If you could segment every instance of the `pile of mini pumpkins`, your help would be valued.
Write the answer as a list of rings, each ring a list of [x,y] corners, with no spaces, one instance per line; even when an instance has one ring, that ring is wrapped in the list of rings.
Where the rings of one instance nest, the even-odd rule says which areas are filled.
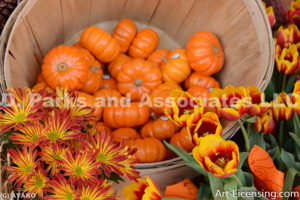
[[[196,33],[189,39],[186,48],[178,48],[173,50],[163,49],[157,49],[160,39],[157,33],[149,28],[138,31],[135,23],[128,19],[121,19],[115,28],[113,34],[108,33],[96,26],[90,26],[81,33],[80,41],[72,46],[61,45],[50,50],[44,58],[41,73],[37,78],[37,82],[32,89],[39,91],[46,87],[50,92],[58,87],[65,87],[78,90],[77,95],[83,99],[88,106],[95,108],[94,114],[98,121],[93,123],[98,131],[105,130],[112,135],[116,141],[124,140],[125,144],[131,147],[136,146],[137,150],[135,155],[142,163],[157,162],[172,158],[174,154],[167,150],[162,141],[166,140],[190,153],[193,147],[185,128],[180,129],[173,124],[164,113],[164,108],[167,104],[166,99],[170,96],[170,92],[175,89],[180,90],[184,89],[194,96],[209,96],[211,88],[221,87],[218,82],[211,75],[220,71],[224,62],[224,56],[221,44],[215,35],[206,31]],[[120,99],[130,94],[130,101],[126,101],[126,106],[119,105],[111,106],[98,106],[97,98],[105,99],[107,103],[113,99]],[[163,99],[163,105],[147,104],[140,104],[145,94],[153,101],[157,98]]]

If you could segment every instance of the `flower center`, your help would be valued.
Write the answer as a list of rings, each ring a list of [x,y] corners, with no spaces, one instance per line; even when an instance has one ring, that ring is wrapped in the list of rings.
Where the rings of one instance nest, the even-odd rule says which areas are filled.
[[[19,113],[21,114],[17,114],[15,117],[15,121],[16,123],[21,122],[25,120],[26,116],[24,113]]]
[[[102,161],[100,162],[106,163],[108,159],[108,156],[104,154],[100,153],[97,155],[97,160]]]
[[[38,187],[42,187],[44,182],[43,181],[42,179],[38,179],[36,182],[36,184]]]
[[[134,84],[138,87],[142,86],[143,85],[143,81],[140,79],[136,79],[134,82]]]
[[[32,167],[31,165],[27,165],[25,168],[25,173],[29,173],[31,171]]]
[[[83,197],[82,200],[92,200],[88,197]]]
[[[78,175],[82,175],[83,173],[83,171],[81,167],[76,167],[75,170],[75,174]]]
[[[59,62],[61,63],[57,64],[57,71],[60,72],[66,72],[67,71],[69,66],[68,65],[68,64],[64,62]]]
[[[53,157],[57,160],[62,160],[62,157],[58,154],[57,154]]]
[[[48,134],[48,138],[53,141],[57,140],[59,138],[59,134],[56,132],[53,131]]]
[[[35,137],[34,135],[32,139],[35,143],[37,141],[38,137],[36,134]]]
[[[228,162],[229,157],[228,154],[226,154],[222,157],[220,157],[216,159],[215,164],[222,168],[226,168],[225,167]]]
[[[73,198],[73,193],[72,192],[68,192],[65,197],[66,197],[67,200],[72,200]]]

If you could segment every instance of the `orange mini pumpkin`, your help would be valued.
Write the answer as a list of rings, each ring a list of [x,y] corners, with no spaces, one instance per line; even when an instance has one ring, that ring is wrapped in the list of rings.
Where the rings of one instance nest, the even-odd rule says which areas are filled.
[[[129,49],[129,55],[134,58],[147,58],[155,49],[158,46],[159,42],[159,37],[156,32],[149,28],[145,28],[139,32],[138,33],[134,39]]]
[[[77,48],[64,45],[57,46],[58,47],[51,49],[45,57],[43,61],[42,70],[41,68],[42,77],[46,82],[52,89],[56,89],[56,87],[67,87],[70,89],[81,89],[84,85],[87,80],[89,67],[89,64],[84,57]]]
[[[141,132],[142,139],[143,138],[152,137],[156,138],[160,140],[163,140],[171,138],[175,133],[177,129],[175,124],[171,121],[169,120],[167,116],[162,116],[158,118],[152,113],[151,115],[152,119],[142,127]]]
[[[162,64],[162,68],[163,80],[166,82],[171,82],[176,83],[178,84],[182,82],[189,76],[191,72],[191,68],[189,66],[186,56],[186,51],[183,49],[175,49],[168,55],[167,59],[164,59],[164,63]]]
[[[100,87],[102,82],[102,77],[103,73],[102,68],[103,68],[101,63],[95,59],[93,55],[89,54],[91,53],[85,49],[81,49],[83,48],[79,49],[81,53],[89,63],[88,78],[85,84],[81,90],[81,91],[89,93],[93,93],[97,91]]]
[[[108,66],[108,70],[111,75],[113,78],[117,78],[118,73],[121,71],[122,67],[127,61],[131,60],[132,59],[128,56],[124,54],[119,54],[119,56],[111,62]]]
[[[224,62],[224,55],[222,47],[218,39],[215,35],[210,32],[206,31],[202,31],[193,35],[189,40],[186,47],[187,51],[187,57],[190,63],[191,68],[195,70],[197,72],[202,74],[203,75],[209,76],[220,71],[222,69]]]
[[[104,107],[111,105],[113,105],[112,106],[120,100],[122,96],[121,95],[117,90],[111,89],[102,89],[94,93],[95,100],[97,105]]]
[[[84,48],[80,42],[79,40],[78,42],[77,42],[72,46],[75,47],[80,48]]]
[[[180,132],[179,132],[172,136],[171,141],[170,139],[170,144],[172,144],[179,147],[185,151],[189,153],[192,152],[192,151],[195,146],[190,138],[186,129],[186,127],[183,127]]]
[[[42,74],[39,74],[36,79],[36,83],[45,83],[46,84],[45,80],[43,79]]]
[[[132,128],[119,128],[112,132],[113,139],[116,141],[120,142],[124,140],[133,139],[140,139],[140,136],[136,130]]]
[[[54,92],[54,90],[52,89],[43,82],[40,82],[36,84],[32,87],[32,91],[33,90],[36,92],[38,92],[44,89],[48,90],[46,91],[50,93]]]
[[[151,62],[153,66],[158,67],[159,67],[164,63],[163,58],[167,58],[167,57],[170,53],[171,51],[167,49],[158,49],[154,51],[147,59],[147,60]]]
[[[165,112],[165,107],[169,105],[170,105],[168,98],[172,97],[171,96],[171,91],[176,89],[177,90],[182,90],[180,86],[178,84],[167,82],[168,83],[164,83],[154,90],[153,91],[150,96],[151,104],[152,105],[149,105],[155,113],[160,114],[164,114]]]
[[[123,53],[127,52],[128,48],[129,50],[130,45],[135,37],[137,30],[136,24],[131,20],[129,19],[124,19],[120,20],[114,31],[114,32],[112,36],[116,39],[120,46],[120,52]]]
[[[126,140],[125,139],[124,144],[131,148],[136,147],[137,150],[133,157],[138,159],[142,163],[148,163],[157,162],[165,160],[166,156],[166,148],[161,141],[155,138],[145,138],[143,139],[130,140]]]
[[[89,94],[82,92],[76,91],[76,93],[78,96],[78,100],[81,105],[81,106],[85,107],[89,107],[94,109],[94,110],[93,114],[96,119],[96,120],[100,120],[102,116],[103,110],[103,108],[98,106],[96,108],[95,103],[95,98]]]
[[[112,134],[112,132],[110,128],[103,122],[97,122],[95,126],[96,130],[100,132],[104,132],[105,130],[108,134]]]
[[[118,90],[123,94],[131,94],[130,98],[133,100],[141,100],[144,94],[149,94],[157,87],[162,84],[162,75],[160,69],[152,66],[151,62],[141,59],[132,59],[124,64],[122,68],[117,77],[118,83]]]
[[[186,90],[187,89],[188,89],[195,86],[200,87],[206,88],[210,90],[214,88],[220,88],[220,84],[217,80],[212,77],[208,76],[204,76],[198,73],[194,72],[185,80],[184,85]]]
[[[126,128],[137,127],[142,125],[146,123],[150,115],[150,111],[147,105],[141,104],[138,102],[134,102],[130,103],[126,102],[127,103],[121,103],[117,106],[113,106],[107,107],[104,108],[103,119],[105,124],[112,128],[122,128],[120,127]]]
[[[102,83],[100,87],[100,89],[108,89],[117,90],[117,81],[113,78],[112,78],[110,74],[104,73],[102,77]]]
[[[120,47],[116,39],[111,36],[111,35],[100,28],[96,26],[91,26],[87,28],[86,28],[81,35],[80,40],[81,45],[86,49],[90,51],[92,54],[96,56],[98,60],[105,63],[110,62],[116,58],[120,52]]]

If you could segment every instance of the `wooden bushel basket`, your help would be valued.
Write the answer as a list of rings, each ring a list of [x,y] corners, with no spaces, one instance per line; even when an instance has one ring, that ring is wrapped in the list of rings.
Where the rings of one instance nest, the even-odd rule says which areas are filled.
[[[136,22],[139,30],[145,27],[150,27],[157,31],[160,37],[159,48],[173,49],[177,47],[184,47],[191,35],[202,30],[209,30],[218,36],[223,46],[225,54],[225,66],[216,76],[223,87],[229,84],[236,86],[242,85],[246,86],[255,85],[261,90],[265,89],[270,80],[274,64],[274,45],[270,26],[261,0],[28,0],[18,17],[6,42],[7,46],[4,53],[4,64],[0,66],[0,72],[5,76],[1,84],[2,91],[11,86],[16,87],[32,86],[40,70],[43,58],[51,48],[63,43],[72,44],[79,39],[81,31],[89,25],[96,25],[111,33],[119,20],[123,18],[129,18]],[[164,162],[144,164],[139,164],[135,166],[140,170],[142,175],[149,175],[162,187],[179,181],[186,177],[191,177],[196,174],[189,168],[184,165],[182,159],[176,158]],[[225,122],[223,126],[225,138],[229,138],[238,130],[238,125],[233,122]]]

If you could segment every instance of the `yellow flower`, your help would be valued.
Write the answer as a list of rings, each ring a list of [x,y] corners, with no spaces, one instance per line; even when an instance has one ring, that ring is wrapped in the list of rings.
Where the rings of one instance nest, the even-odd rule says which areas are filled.
[[[238,171],[237,167],[239,163],[239,149],[236,143],[232,141],[225,141],[221,136],[215,135],[210,134],[200,139],[200,145],[196,146],[193,150],[193,155],[196,160],[206,171],[210,172],[216,176],[216,177],[220,177],[224,178],[230,176]]]
[[[274,129],[276,124],[274,120],[272,110],[270,109],[269,108],[266,112],[260,115],[258,115],[254,124],[254,126],[257,132],[263,132],[265,134],[271,133]]]
[[[266,102],[264,102],[264,92],[257,89],[257,87],[253,86],[249,86],[247,89],[248,93],[251,98],[251,104],[249,108],[247,113],[251,116],[254,116],[259,115],[266,112],[270,106],[270,104]]]
[[[291,45],[296,44],[299,42],[300,42],[300,32],[297,26],[293,24],[292,24],[287,27],[288,28],[284,28],[281,25],[277,31],[276,38],[276,44],[279,45],[280,49],[287,48],[289,48]]]
[[[273,8],[272,6],[266,7],[266,6],[265,2],[263,2],[265,9],[267,13],[270,25],[272,27],[275,25],[276,21],[276,20]]]
[[[272,110],[274,118],[277,121],[287,121],[292,118],[293,113],[293,109],[290,98],[285,92],[283,92],[279,94],[275,100],[276,101],[272,101]]]
[[[137,182],[133,182],[129,185],[125,186],[122,191],[122,193],[125,198],[124,200],[161,200],[162,197],[161,192],[159,188],[156,184],[150,177],[146,177],[146,181],[145,179],[138,179]]]
[[[290,7],[288,13],[290,23],[298,25],[300,24],[300,0],[293,0],[292,2],[291,0]]]
[[[294,44],[293,44],[288,48],[283,48],[281,52],[276,52],[275,59],[277,70],[282,73],[289,75],[293,74],[298,71],[299,58],[299,54],[297,46]]]
[[[201,117],[204,111],[203,102],[201,98],[196,98],[191,95],[187,92],[186,92],[179,90],[173,90],[171,93],[171,107],[166,107],[165,112],[168,117],[172,121],[177,125],[182,127],[186,126],[186,124],[188,120],[197,122]]]

